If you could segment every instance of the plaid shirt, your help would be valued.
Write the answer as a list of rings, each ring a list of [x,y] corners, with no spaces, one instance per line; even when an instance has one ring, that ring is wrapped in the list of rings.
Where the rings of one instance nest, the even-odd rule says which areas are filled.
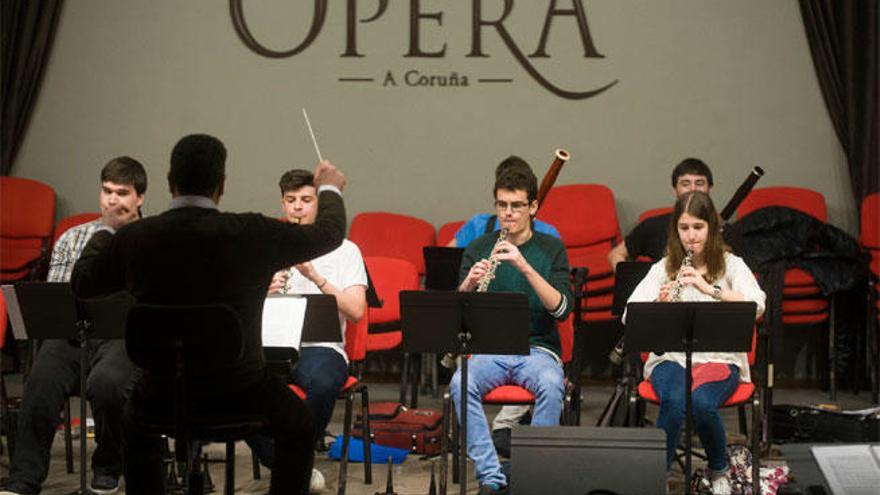
[[[80,256],[85,246],[91,237],[101,226],[101,220],[98,219],[91,222],[73,227],[66,231],[58,240],[53,248],[47,279],[50,282],[65,282],[69,281],[76,261]]]

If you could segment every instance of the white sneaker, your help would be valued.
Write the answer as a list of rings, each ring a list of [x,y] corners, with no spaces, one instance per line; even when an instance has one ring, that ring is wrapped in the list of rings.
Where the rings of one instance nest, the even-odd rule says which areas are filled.
[[[313,494],[322,493],[326,486],[324,477],[321,472],[313,468],[310,483],[309,489],[309,493]]]
[[[712,479],[711,490],[713,495],[731,495],[732,489],[728,478],[726,473]]]

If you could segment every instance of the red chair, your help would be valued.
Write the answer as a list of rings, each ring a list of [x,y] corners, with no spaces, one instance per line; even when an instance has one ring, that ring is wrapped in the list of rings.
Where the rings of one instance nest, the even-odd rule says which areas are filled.
[[[639,217],[638,222],[640,223],[649,218],[655,217],[663,215],[670,214],[673,212],[673,207],[659,207],[642,212]]]
[[[423,275],[425,270],[423,254],[423,246],[435,246],[435,231],[433,225],[419,218],[392,213],[376,212],[359,213],[352,222],[348,238],[358,246],[365,257],[381,256],[402,259],[410,262],[416,267],[418,275]]]
[[[6,433],[7,439],[7,444],[10,460],[14,449],[14,439],[11,433],[14,429],[9,412],[9,397],[8,399],[5,383],[5,379],[2,373],[2,358],[0,358],[0,424]],[[0,292],[0,356],[2,356],[2,351],[4,347],[6,337],[8,317],[4,293]],[[0,447],[2,447],[2,443],[0,443]],[[0,452],[2,452],[2,448],[0,448]]]
[[[21,280],[36,280],[44,277],[47,268],[55,211],[55,192],[49,185],[33,180],[14,177],[0,176],[0,282],[5,283]]]
[[[436,242],[437,246],[445,246],[454,238],[457,231],[464,225],[465,221],[454,221],[442,225],[438,230]]]
[[[784,281],[782,307],[782,325],[788,327],[810,327],[819,326],[823,327],[826,354],[822,360],[826,362],[826,366],[830,397],[833,401],[836,396],[836,368],[834,360],[834,326],[831,317],[831,306],[827,298],[822,295],[820,287],[809,273],[799,268],[788,268],[784,274]],[[823,195],[813,190],[797,187],[780,186],[755,189],[750,192],[737,210],[737,218],[741,218],[758,209],[775,206],[782,206],[805,213],[823,222],[827,220],[827,208]]]
[[[745,405],[751,403],[752,411],[752,424],[751,449],[753,457],[753,465],[756,467],[760,465],[760,443],[763,430],[761,416],[760,397],[753,382],[741,382],[733,393],[721,407],[737,407],[740,433],[744,435],[748,434]],[[637,387],[638,394],[641,399],[656,404],[660,404],[660,399],[649,380],[642,380]],[[751,351],[747,355],[750,368],[754,367],[755,362],[757,338],[757,331],[753,329],[753,334]],[[642,360],[646,361],[648,353],[642,353]],[[755,485],[759,482],[755,477]],[[644,407],[638,409],[643,411]]]
[[[53,245],[57,242],[60,237],[68,230],[73,227],[96,220],[101,218],[101,214],[96,212],[89,212],[87,213],[82,213],[69,216],[62,219],[57,223],[54,230]]]
[[[870,271],[868,283],[869,306],[867,326],[868,332],[868,353],[873,376],[872,393],[872,402],[877,403],[880,397],[880,354],[877,347],[880,330],[880,286],[877,281],[880,277],[880,193],[874,193],[867,196],[863,201],[861,207],[860,238],[860,244],[869,254],[871,258],[869,266]]]
[[[613,320],[610,310],[614,283],[613,271],[607,259],[608,253],[620,239],[620,232],[613,193],[608,187],[598,184],[560,185],[551,189],[538,213],[537,218],[554,226],[559,232],[568,255],[570,266],[582,266],[588,268],[586,303],[584,307],[584,320],[588,322]]]
[[[361,417],[365,418],[362,439],[364,447],[364,474],[365,484],[372,484],[372,470],[370,452],[371,445],[369,421],[369,398],[367,385],[362,382],[363,367],[367,349],[368,316],[366,314],[359,322],[347,321],[345,336],[345,350],[349,360],[350,375],[340,391],[340,399],[345,399],[345,412],[343,426],[343,444],[339,470],[337,494],[344,495],[346,489],[348,452],[351,434],[353,416],[352,412],[355,393],[361,393]],[[302,400],[306,399],[306,392],[296,384],[292,384],[288,387]],[[258,474],[258,465],[254,464],[255,474]]]

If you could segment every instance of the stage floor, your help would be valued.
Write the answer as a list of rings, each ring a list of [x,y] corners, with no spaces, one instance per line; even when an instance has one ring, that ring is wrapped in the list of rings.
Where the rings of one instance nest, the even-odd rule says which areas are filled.
[[[401,495],[428,494],[431,462],[416,455],[410,455],[404,463],[393,467],[394,490]],[[66,474],[63,442],[60,432],[53,445],[49,477],[44,485],[42,493],[47,495],[70,493],[78,488],[79,478],[77,461],[74,474]],[[269,472],[263,468],[262,480],[253,480],[250,451],[245,444],[240,442],[236,449],[236,494],[264,494],[268,492]],[[386,465],[373,465],[373,485],[364,485],[362,464],[350,462],[347,477],[347,493],[354,495],[371,495],[385,492],[387,469]],[[582,412],[582,425],[594,425],[613,390],[613,385],[590,384],[584,387],[584,402]],[[774,403],[810,404],[828,403],[828,393],[815,389],[776,389]],[[320,452],[316,457],[316,466],[324,475],[327,487],[323,493],[336,493],[338,477],[338,463],[327,458],[326,454]],[[870,394],[864,392],[855,396],[849,391],[839,391],[836,403],[847,409],[862,409],[870,406]],[[397,401],[398,385],[392,383],[370,383],[370,401]],[[344,406],[339,400],[329,429],[332,434],[341,434]],[[223,475],[222,465],[212,465],[211,474],[216,486],[215,493],[222,493]],[[727,409],[722,411],[729,432],[737,432],[736,409]],[[440,409],[440,400],[422,394],[419,406]],[[15,375],[7,377],[12,394],[20,394],[20,383]],[[206,450],[211,457],[223,457],[223,445],[211,445]],[[478,488],[474,481],[472,465],[469,469],[468,493],[476,493]],[[4,454],[0,462],[3,477],[8,474],[8,457]],[[451,466],[448,493],[458,493],[458,484],[451,484]],[[647,413],[649,418],[656,417],[656,406],[649,406]],[[490,406],[487,410],[491,417],[498,409]],[[71,408],[78,412],[78,403],[75,398]],[[88,446],[90,450],[95,444],[89,440]],[[78,450],[78,439],[73,446]],[[358,408],[357,397],[354,408]]]

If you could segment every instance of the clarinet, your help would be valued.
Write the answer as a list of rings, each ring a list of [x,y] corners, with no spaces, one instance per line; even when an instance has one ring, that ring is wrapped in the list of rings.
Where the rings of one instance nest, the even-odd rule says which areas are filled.
[[[492,280],[500,262],[494,255],[489,257],[490,266],[487,271],[478,281],[476,292],[486,292]],[[459,356],[451,353],[446,353],[441,360],[441,365],[449,369],[453,369]],[[509,230],[506,228],[502,228],[496,241],[491,251],[492,253],[496,250],[500,243],[506,240]]]
[[[688,250],[676,275],[670,294],[670,302],[680,302],[681,294],[683,287],[679,279],[683,268],[693,266],[693,252]],[[623,362],[624,350],[624,339],[622,336],[609,353],[608,358],[613,365],[618,366]]]

